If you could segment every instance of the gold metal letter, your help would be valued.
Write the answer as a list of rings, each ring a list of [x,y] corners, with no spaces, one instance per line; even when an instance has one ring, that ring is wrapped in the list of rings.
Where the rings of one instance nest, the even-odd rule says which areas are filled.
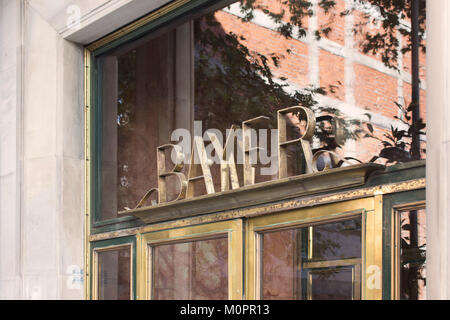
[[[252,133],[252,129],[262,124],[266,124],[270,119],[264,116],[261,116],[250,120],[244,121],[242,125],[243,133],[243,142],[244,164],[244,169],[243,167],[244,175],[244,186],[251,185],[255,184],[256,170],[252,165],[257,163],[258,157],[259,147],[256,145],[257,139],[253,140]],[[251,163],[253,159],[255,163]]]
[[[233,124],[223,147],[221,146],[219,142],[214,133],[208,133],[210,140],[221,160],[220,167],[221,165],[221,192],[230,190],[230,179],[231,181],[231,188],[234,190],[240,188],[234,155],[234,144],[235,134],[239,127]],[[229,157],[228,152],[230,152]]]
[[[279,177],[280,179],[288,177],[287,164],[287,151],[286,149],[289,145],[301,143],[302,148],[306,163],[306,173],[314,173],[312,162],[313,162],[313,157],[311,145],[312,139],[314,135],[316,123],[316,119],[313,110],[304,107],[296,106],[277,111],[278,113],[279,144]],[[287,140],[287,118],[289,113],[297,113],[299,121],[304,121],[305,125],[300,128],[301,137],[293,140]]]
[[[184,156],[180,149],[180,147],[172,144],[167,144],[157,148],[157,163],[158,175],[159,199],[159,203],[167,202],[167,192],[166,181],[167,177],[172,176],[177,176],[179,180],[181,188],[180,187],[180,192],[176,200],[181,200],[186,197],[187,183],[185,175],[181,172],[184,167]],[[168,149],[173,149],[176,153],[177,162],[174,167],[169,173],[166,169],[166,158],[165,151]]]
[[[205,147],[201,136],[194,136],[194,140],[193,145],[191,156],[191,160],[188,177],[187,198],[193,198],[195,195],[195,181],[198,180],[203,179],[205,184],[206,190],[209,195],[215,193],[214,185],[210,169],[209,160],[207,157]],[[202,174],[200,174],[198,166],[200,165],[196,161],[196,154],[200,163]]]

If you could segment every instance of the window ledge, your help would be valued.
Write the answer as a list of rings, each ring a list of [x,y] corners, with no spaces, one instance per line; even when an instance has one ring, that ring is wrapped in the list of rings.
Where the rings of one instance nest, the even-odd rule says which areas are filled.
[[[273,181],[266,182],[244,187],[239,189],[201,196],[194,198],[175,201],[128,211],[119,212],[119,216],[135,216],[147,224],[161,222],[219,212],[234,209],[269,203],[297,197],[307,196],[341,189],[361,186],[365,184],[369,176],[375,171],[384,170],[385,166],[379,164],[369,163],[333,169],[328,171],[311,174],[307,174]]]

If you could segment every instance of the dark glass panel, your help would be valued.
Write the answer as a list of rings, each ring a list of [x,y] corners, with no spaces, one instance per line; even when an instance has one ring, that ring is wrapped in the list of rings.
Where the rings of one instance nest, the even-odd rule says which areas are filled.
[[[302,231],[299,229],[277,232],[272,232],[263,235],[262,270],[262,298],[265,300],[288,300],[297,298],[297,288],[300,274],[298,264],[301,260],[299,254],[301,251],[301,238]]]
[[[312,271],[310,275],[311,287],[311,300],[352,300],[353,296],[353,273],[352,268],[329,268],[329,269],[317,271]]]
[[[102,198],[101,219],[105,220],[117,217],[117,212],[134,208],[147,191],[153,187],[157,187],[157,176],[156,151],[157,147],[170,142],[170,135],[173,129],[175,99],[174,94],[174,59],[175,31],[161,34],[160,36],[138,43],[128,51],[122,50],[101,59],[103,67],[102,72],[103,95],[102,116],[102,178],[101,182]],[[176,183],[169,189],[172,193],[176,193]],[[168,161],[167,168],[171,168],[172,164]]]

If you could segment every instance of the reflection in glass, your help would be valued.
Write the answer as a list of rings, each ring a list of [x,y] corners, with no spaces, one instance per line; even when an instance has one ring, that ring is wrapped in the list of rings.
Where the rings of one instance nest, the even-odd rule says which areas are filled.
[[[271,300],[320,299],[359,299],[361,270],[360,268],[361,262],[362,239],[361,218],[354,219],[324,224],[312,225],[296,229],[266,232],[262,234],[261,271],[261,295],[263,299]]]
[[[334,260],[338,259],[360,257],[361,253],[361,220],[349,220],[313,227],[313,248],[312,259],[317,260]]]
[[[302,106],[313,110],[317,117],[316,134],[312,140],[313,152],[332,151],[337,155],[323,154],[318,160],[319,169],[341,165],[340,156],[363,161],[410,161],[409,130],[398,130],[396,118],[402,121],[410,119],[406,104],[411,86],[403,79],[410,76],[410,69],[387,74],[379,55],[387,49],[378,43],[369,53],[360,49],[367,44],[364,29],[385,33],[381,25],[375,25],[365,6],[351,5],[344,0],[328,1],[308,1],[248,0],[220,2],[209,10],[202,10],[102,54],[96,61],[98,91],[94,97],[101,103],[95,124],[100,136],[98,143],[100,177],[96,180],[101,206],[97,206],[101,220],[116,218],[118,210],[133,209],[148,190],[157,186],[155,153],[156,147],[171,142],[171,134],[175,129],[184,128],[193,133],[194,120],[201,121],[202,134],[208,129],[217,129],[224,135],[232,125],[241,126],[243,121],[262,116],[269,118],[263,127],[269,129],[277,128],[277,111],[292,106]],[[287,150],[287,177],[306,173],[305,160],[298,145],[288,145]],[[289,140],[302,137],[305,121],[292,113],[287,124]],[[256,168],[256,183],[278,179],[278,174],[261,174],[262,165]],[[220,168],[216,163],[211,168],[216,192],[220,189]],[[180,186],[175,181],[168,187],[169,201],[174,199]],[[409,61],[399,46],[389,57]],[[240,186],[244,186],[242,165],[238,165]],[[197,196],[205,193],[200,185],[196,190]],[[390,121],[381,124],[380,119],[393,120],[392,133]],[[425,115],[425,103],[421,102],[421,115]],[[348,52],[358,52],[358,59]],[[403,39],[401,43],[406,46],[410,41]],[[403,104],[400,111],[397,104]]]
[[[311,290],[309,299],[314,300],[353,300],[353,268],[348,267],[346,268],[331,268],[324,270],[311,271],[309,275],[310,286]]]
[[[400,235],[401,239],[400,266],[400,298],[403,300],[426,300],[426,213],[425,209],[419,209],[417,210],[404,211],[400,213],[401,225],[401,231]]]
[[[169,143],[172,132],[177,128],[190,128],[193,120],[190,116],[191,66],[183,61],[191,57],[189,44],[190,38],[185,36],[186,30],[190,30],[190,23],[166,31],[148,35],[138,41],[130,43],[103,56],[99,60],[102,89],[101,102],[101,122],[102,137],[98,142],[101,152],[101,178],[98,182],[101,188],[101,207],[99,211],[101,220],[116,218],[118,212],[135,208],[147,191],[158,186],[156,154],[157,147]],[[180,188],[176,179],[168,180],[168,201],[173,200]],[[169,156],[166,165],[168,171],[173,166]],[[151,205],[151,201],[157,201],[156,195],[144,205]]]
[[[153,247],[153,262],[152,299],[157,300],[228,300],[228,238],[219,238],[221,239],[204,240],[192,242],[164,245]]]
[[[122,248],[98,252],[98,299],[101,300],[127,300],[131,299],[131,251],[130,247],[126,247]]]
[[[302,233],[301,229],[290,230],[277,232],[264,233],[262,241],[262,298],[265,300],[286,300],[297,299],[300,293],[298,289],[298,284],[300,275],[298,266],[301,261]]]

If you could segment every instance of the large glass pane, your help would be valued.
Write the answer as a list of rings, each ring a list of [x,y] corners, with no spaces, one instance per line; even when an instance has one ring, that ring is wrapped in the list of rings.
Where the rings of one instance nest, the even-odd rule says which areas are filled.
[[[174,88],[173,84],[174,56],[174,32],[161,35],[124,52],[118,52],[114,55],[110,55],[102,59],[103,67],[103,97],[102,128],[103,132],[102,147],[102,219],[115,218],[117,213],[129,208],[134,208],[148,189],[157,186],[156,148],[161,145],[170,141],[171,124],[174,117]]]
[[[157,246],[152,248],[153,254],[153,258],[152,299],[159,300],[224,300],[228,299],[228,238],[219,238],[221,239],[204,240],[198,241]]]
[[[188,163],[193,134],[205,136],[205,130],[212,129],[225,141],[226,131],[234,125],[242,127],[242,122],[262,116],[266,119],[250,126],[256,133],[254,151],[257,147],[258,156],[245,171],[255,183],[312,172],[305,161],[304,146],[296,141],[306,133],[307,121],[298,111],[285,114],[286,140],[278,153],[278,138],[269,129],[278,129],[277,112],[287,107],[302,106],[313,112],[317,121],[314,135],[303,141],[311,153],[319,155],[314,170],[372,161],[389,164],[425,158],[425,89],[413,75],[418,74],[421,81],[425,81],[425,50],[420,51],[418,63],[412,63],[410,16],[410,1],[379,9],[380,1],[325,1],[231,0],[217,2],[209,9],[199,10],[138,39],[126,43],[100,56],[96,61],[98,88],[94,98],[101,103],[96,125],[98,159],[96,163],[101,174],[94,189],[101,201],[97,216],[103,220],[118,217],[116,212],[134,208],[149,189],[158,187],[155,147],[172,142],[181,144]],[[221,190],[220,166],[212,151],[208,156],[215,193]],[[235,154],[239,187],[249,184],[244,182],[243,150],[237,146],[233,150]],[[167,187],[168,201],[175,199],[180,189],[174,178]],[[191,136],[172,141],[171,134],[179,128],[187,129]],[[203,180],[198,179],[194,195],[201,195],[212,190],[205,188]],[[421,15],[419,41],[424,50],[425,17]],[[278,172],[277,156],[283,154],[283,172]],[[212,147],[206,137],[205,147]],[[167,168],[172,166],[169,156]]]
[[[273,231],[262,234],[261,271],[261,294],[263,299],[358,299],[360,290],[360,273],[362,242],[361,218],[336,222],[313,225],[291,230]]]
[[[118,249],[97,252],[98,266],[98,300],[127,300],[131,299],[131,247],[126,247]]]
[[[266,127],[276,127],[276,110],[300,104],[312,109],[317,116],[337,116],[343,131],[340,140],[328,130],[331,121],[325,119],[318,125],[316,138],[312,141],[315,151],[322,149],[333,151],[341,156],[352,157],[363,162],[374,161],[389,164],[425,157],[423,132],[426,111],[425,89],[416,82],[411,82],[411,74],[420,74],[420,81],[425,80],[425,50],[418,51],[419,61],[414,65],[411,60],[412,40],[416,38],[411,34],[410,23],[411,1],[405,1],[398,6],[371,0],[357,1],[312,1],[243,0],[231,1],[229,5],[194,20],[195,58],[195,119],[202,122],[204,129],[217,128],[223,132],[234,124],[263,115],[270,118]],[[289,149],[291,159],[288,166],[289,176],[303,173],[301,153]],[[421,5],[418,40],[424,50],[425,8]],[[293,113],[287,124],[298,133],[301,132],[301,122]],[[321,169],[326,161],[334,168],[339,162],[336,157],[325,157],[318,162]],[[408,131],[414,122],[420,131]],[[412,117],[414,105],[418,112]],[[420,150],[414,151],[418,141]],[[417,97],[413,104],[412,96]]]
[[[426,300],[426,213],[425,209],[418,209],[416,210],[402,211],[400,215],[401,223],[401,231],[400,274],[400,298],[403,300]]]

